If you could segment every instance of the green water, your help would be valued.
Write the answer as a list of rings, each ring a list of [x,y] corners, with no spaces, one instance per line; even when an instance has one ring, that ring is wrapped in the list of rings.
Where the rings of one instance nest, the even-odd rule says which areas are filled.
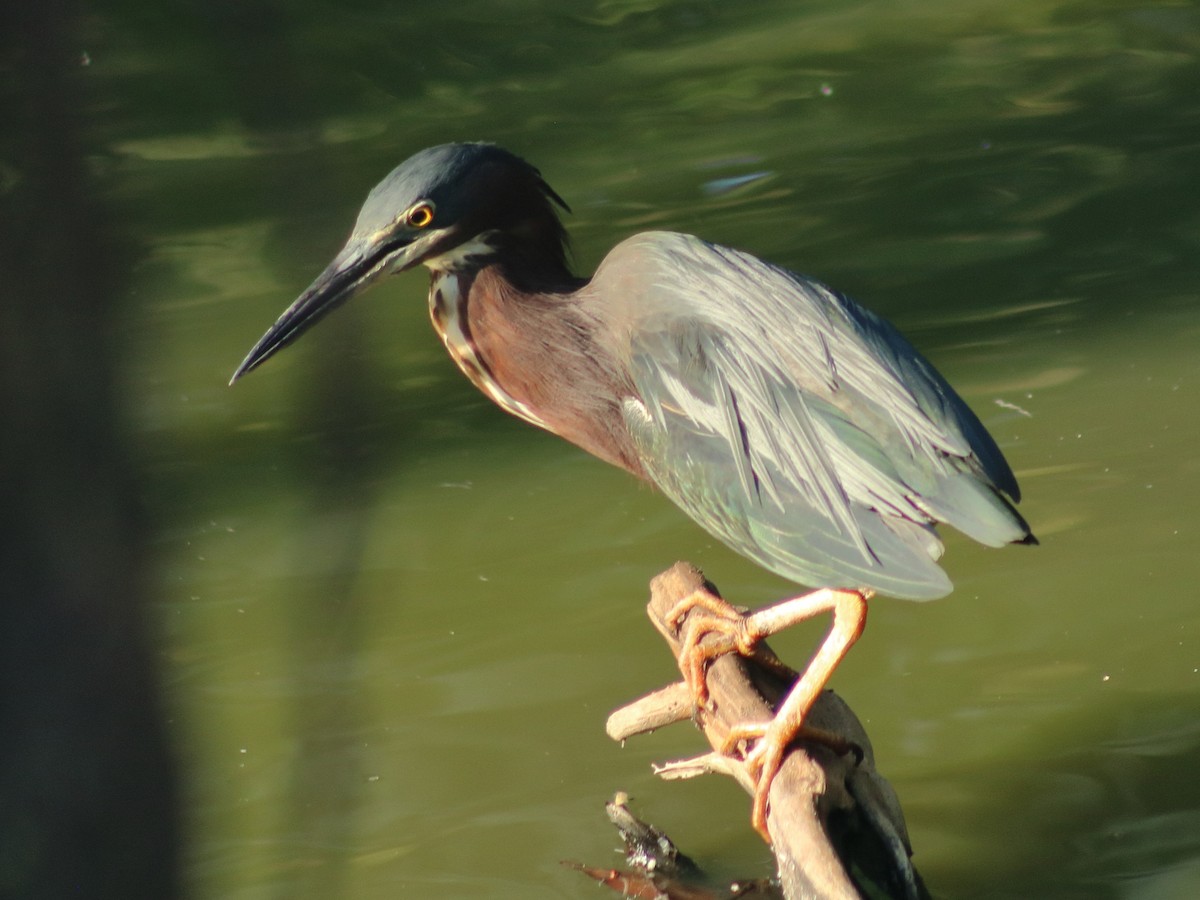
[[[682,726],[617,747],[602,734],[608,710],[673,677],[672,662],[642,615],[648,579],[680,558],[699,564],[734,602],[760,606],[795,589],[724,550],[649,489],[492,408],[455,370],[428,325],[421,273],[378,287],[232,390],[224,382],[247,349],[338,248],[367,189],[413,150],[452,139],[495,139],[534,162],[575,211],[568,222],[582,271],[626,234],[649,227],[691,231],[827,280],[893,319],[956,385],[997,437],[1017,472],[1041,547],[990,551],[949,535],[946,562],[957,592],[925,606],[882,599],[834,684],[862,717],[906,810],[919,868],[938,897],[1162,898],[1200,896],[1200,608],[1196,602],[1200,485],[1200,246],[1200,13],[1188,3],[1077,2],[525,3],[193,4],[162,13],[128,4],[86,21],[100,182],[125,234],[139,246],[125,308],[122,379],[155,525],[156,601],[151,610],[183,785],[186,881],[194,898],[603,897],[558,860],[617,863],[601,804],[619,788],[718,876],[764,875],[768,853],[747,826],[748,800],[730,783],[660,784],[648,764],[700,749],[699,734]],[[802,660],[818,626],[776,640],[784,657]],[[761,174],[742,188],[713,191],[713,181]]]

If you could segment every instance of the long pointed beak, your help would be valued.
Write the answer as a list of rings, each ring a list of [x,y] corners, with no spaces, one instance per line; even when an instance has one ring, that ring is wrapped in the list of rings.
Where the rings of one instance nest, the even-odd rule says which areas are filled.
[[[387,240],[353,238],[318,277],[284,312],[254,346],[231,376],[230,385],[281,349],[294,341],[325,315],[365,289],[384,274],[409,268],[418,261],[414,256],[416,245],[411,240],[397,239]]]

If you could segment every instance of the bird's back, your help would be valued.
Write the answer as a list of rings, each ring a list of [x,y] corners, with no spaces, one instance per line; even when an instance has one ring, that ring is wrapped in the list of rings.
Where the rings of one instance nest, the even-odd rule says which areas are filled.
[[[812,586],[873,588],[895,596],[922,599],[945,595],[951,583],[936,562],[943,548],[931,526],[944,521],[989,546],[1033,539],[1012,504],[1019,496],[1016,480],[993,439],[953,389],[893,326],[836,291],[742,253],[681,234],[650,232],[626,240],[609,254],[583,295],[606,305],[606,317],[625,326],[606,335],[610,354],[630,361],[636,394],[624,399],[624,417],[647,473],[661,489],[710,532],[741,553],[781,575]]]

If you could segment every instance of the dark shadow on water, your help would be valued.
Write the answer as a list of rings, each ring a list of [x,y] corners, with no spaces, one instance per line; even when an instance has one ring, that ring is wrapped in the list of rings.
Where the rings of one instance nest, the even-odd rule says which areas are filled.
[[[284,644],[290,667],[286,694],[290,704],[288,726],[297,751],[290,759],[286,794],[281,800],[287,828],[279,837],[272,891],[279,897],[335,898],[347,895],[348,866],[354,852],[365,775],[360,754],[367,717],[353,689],[363,644],[360,582],[380,476],[404,466],[405,435],[390,435],[384,444],[373,426],[389,399],[369,356],[356,351],[364,339],[362,318],[351,308],[324,325],[313,339],[323,352],[313,353],[296,382],[292,413],[282,435],[267,433],[256,451],[278,463],[304,497],[300,522],[289,534],[291,545],[284,555],[292,572]],[[222,78],[243,127],[255,144],[287,163],[255,168],[253,193],[267,195],[277,218],[272,241],[293,258],[300,255],[316,274],[325,260],[307,257],[311,209],[327,207],[342,191],[338,167],[321,154],[292,154],[314,142],[314,122],[307,106],[316,87],[293,48],[293,26],[283,6],[268,2],[221,2],[198,8],[212,50],[224,59]],[[279,313],[292,298],[279,297]]]
[[[297,570],[316,574],[293,579],[294,594],[288,597],[289,627],[285,641],[291,663],[291,725],[298,750],[291,764],[285,816],[290,824],[287,857],[279,860],[282,871],[303,871],[301,879],[280,878],[277,896],[324,898],[346,896],[347,868],[355,852],[362,788],[366,780],[361,754],[369,718],[353,689],[364,642],[361,580],[365,547],[370,537],[380,470],[395,464],[397,447],[383,448],[369,437],[365,427],[372,419],[372,378],[359,357],[343,358],[335,354],[322,356],[300,387],[307,402],[299,416],[291,460],[295,483],[305,486],[303,522],[293,531],[290,556]],[[360,320],[350,314],[333,328],[355,330]],[[402,602],[397,584],[395,602]]]

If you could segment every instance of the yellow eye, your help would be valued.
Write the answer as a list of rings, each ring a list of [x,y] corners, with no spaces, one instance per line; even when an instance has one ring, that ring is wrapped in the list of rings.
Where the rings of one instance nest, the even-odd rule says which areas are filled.
[[[417,228],[424,228],[430,225],[434,217],[434,210],[432,205],[428,202],[423,201],[410,209],[406,215],[406,221],[409,226]]]

